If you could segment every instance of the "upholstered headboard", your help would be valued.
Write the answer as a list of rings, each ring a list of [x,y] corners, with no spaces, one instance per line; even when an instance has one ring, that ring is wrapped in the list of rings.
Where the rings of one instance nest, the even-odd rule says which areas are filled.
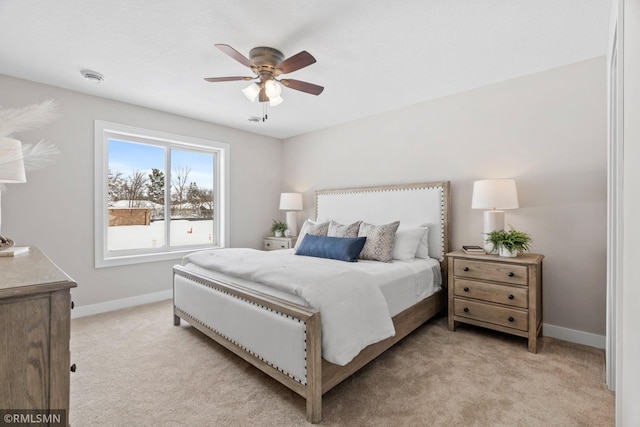
[[[316,192],[316,220],[332,219],[345,224],[360,220],[374,224],[383,224],[395,221],[400,221],[400,227],[407,226],[418,226],[429,223],[429,256],[443,262],[445,254],[449,251],[449,214],[450,198],[448,181],[415,184],[331,190],[321,190]]]

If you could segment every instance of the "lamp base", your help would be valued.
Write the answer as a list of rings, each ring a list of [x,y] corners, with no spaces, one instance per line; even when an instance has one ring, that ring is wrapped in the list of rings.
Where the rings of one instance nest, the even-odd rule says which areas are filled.
[[[486,240],[486,235],[490,233],[495,230],[504,230],[504,221],[505,215],[504,211],[494,210],[484,212],[484,237]],[[484,248],[487,253],[491,253],[494,249],[493,244],[485,241]]]
[[[290,236],[293,237],[297,236],[297,212],[295,211],[287,211],[286,214],[286,221],[288,229],[290,232]]]

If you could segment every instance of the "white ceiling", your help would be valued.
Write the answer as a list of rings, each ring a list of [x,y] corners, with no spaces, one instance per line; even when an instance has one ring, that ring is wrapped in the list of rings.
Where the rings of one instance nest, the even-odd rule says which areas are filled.
[[[0,0],[0,74],[8,75],[190,117],[282,139],[508,79],[592,58],[606,54],[611,0],[280,0],[276,1],[242,0]],[[269,109],[269,119],[263,123],[250,123],[248,117],[262,115],[262,104],[251,104],[241,93],[247,82],[207,83],[203,77],[251,75],[249,70],[213,46],[218,43],[229,44],[248,58],[251,47],[268,46],[281,50],[287,58],[305,49],[318,60],[315,64],[284,76],[325,86],[323,94],[316,96],[284,88],[285,103]],[[80,73],[84,68],[104,74],[105,80],[100,86],[85,82]]]

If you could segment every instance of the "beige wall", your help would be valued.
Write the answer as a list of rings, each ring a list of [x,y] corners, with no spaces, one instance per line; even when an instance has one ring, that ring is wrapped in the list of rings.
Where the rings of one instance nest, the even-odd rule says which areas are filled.
[[[284,182],[285,189],[305,192],[305,215],[313,216],[313,191],[319,189],[443,180],[450,180],[452,187],[452,242],[455,249],[464,244],[482,244],[482,211],[471,210],[472,182],[480,178],[516,178],[521,209],[506,212],[506,222],[531,234],[534,240],[531,251],[544,254],[544,323],[599,335],[605,335],[606,220],[606,59],[601,57],[544,72],[511,80],[285,140],[283,148]]]
[[[98,269],[94,269],[94,193],[93,189],[94,159],[94,120],[97,119],[155,130],[230,143],[231,149],[231,175],[230,240],[231,246],[261,247],[263,235],[268,232],[272,219],[279,217],[278,203],[281,186],[281,141],[276,139],[185,118],[161,112],[0,75],[0,105],[5,108],[18,108],[52,98],[59,104],[60,118],[37,130],[15,135],[24,142],[37,142],[42,138],[57,145],[61,152],[54,163],[43,169],[28,173],[26,184],[9,185],[2,196],[2,232],[16,240],[19,245],[37,245],[60,267],[79,283],[79,287],[73,290],[73,298],[78,306],[82,306],[171,290],[171,261]]]

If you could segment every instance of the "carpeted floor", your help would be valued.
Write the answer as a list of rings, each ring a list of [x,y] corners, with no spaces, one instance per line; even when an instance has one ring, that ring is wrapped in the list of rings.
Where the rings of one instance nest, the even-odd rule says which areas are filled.
[[[525,339],[461,324],[455,332],[448,332],[444,316],[427,323],[363,369],[323,396],[323,426],[344,426],[614,426],[614,395],[604,384],[604,351],[544,337],[536,354],[528,353]],[[71,359],[78,371],[71,375],[70,423],[74,426],[292,426],[306,425],[304,400],[218,345],[184,322],[181,327],[174,327],[171,300],[73,320],[71,334]]]

